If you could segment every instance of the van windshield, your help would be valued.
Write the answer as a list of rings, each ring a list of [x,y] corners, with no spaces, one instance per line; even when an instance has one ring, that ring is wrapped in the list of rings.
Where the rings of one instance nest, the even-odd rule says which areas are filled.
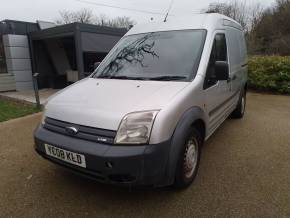
[[[126,36],[118,43],[92,75],[93,78],[120,79],[147,80],[172,81],[190,81],[195,77],[199,64],[201,55],[203,48],[206,35],[206,30],[183,30],[181,31],[175,31],[157,32]]]

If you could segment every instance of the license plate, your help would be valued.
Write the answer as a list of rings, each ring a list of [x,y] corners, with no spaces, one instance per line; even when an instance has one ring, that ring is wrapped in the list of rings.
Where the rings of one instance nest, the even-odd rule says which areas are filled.
[[[79,167],[86,168],[86,165],[85,156],[81,154],[76,153],[69,151],[53,146],[46,144],[45,143],[45,148],[46,154],[50,156],[68,163],[79,166]]]

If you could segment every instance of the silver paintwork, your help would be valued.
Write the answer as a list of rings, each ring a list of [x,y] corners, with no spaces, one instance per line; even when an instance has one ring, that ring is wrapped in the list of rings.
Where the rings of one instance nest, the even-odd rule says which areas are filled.
[[[56,119],[76,124],[111,130],[117,130],[122,119],[128,113],[140,111],[157,110],[163,108],[173,99],[175,95],[183,90],[189,83],[179,82],[180,83],[173,82],[139,81],[106,79],[96,79],[90,78],[82,81],[63,91],[51,99],[46,106],[46,116]]]
[[[111,130],[117,130],[122,118],[129,113],[140,111],[156,110],[160,110],[155,120],[150,139],[150,144],[155,144],[163,142],[171,138],[179,120],[184,113],[189,109],[193,107],[199,107],[204,113],[203,119],[206,126],[206,139],[208,139],[213,133],[236,107],[239,99],[239,95],[237,95],[220,108],[217,112],[210,116],[211,111],[235,93],[239,92],[247,79],[247,69],[240,66],[247,63],[247,57],[240,58],[241,51],[247,51],[243,43],[244,39],[240,24],[224,16],[216,14],[207,14],[205,15],[197,15],[179,19],[172,17],[165,23],[152,23],[144,25],[138,25],[130,30],[126,35],[148,32],[177,30],[188,29],[207,29],[207,35],[205,44],[196,78],[192,82],[160,81],[141,81],[87,78],[65,89],[51,99],[46,106],[46,116],[68,122],[88,126]],[[236,77],[237,79],[229,82],[225,81],[220,81],[214,86],[206,90],[203,89],[204,80],[215,35],[218,33],[225,33],[227,38],[228,48],[228,56],[230,68],[230,78]],[[235,41],[236,36],[240,37],[237,44]]]

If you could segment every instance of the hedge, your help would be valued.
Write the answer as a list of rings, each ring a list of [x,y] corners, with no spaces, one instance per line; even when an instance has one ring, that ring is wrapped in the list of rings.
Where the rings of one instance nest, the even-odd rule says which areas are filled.
[[[260,91],[268,91],[283,94],[290,94],[290,57],[272,56],[254,56],[249,58],[249,88],[254,89]]]

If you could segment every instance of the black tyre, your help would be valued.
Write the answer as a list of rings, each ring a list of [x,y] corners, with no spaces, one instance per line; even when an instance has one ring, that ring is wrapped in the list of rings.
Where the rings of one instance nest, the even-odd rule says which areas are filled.
[[[185,188],[189,186],[194,180],[197,174],[197,173],[199,166],[200,159],[201,147],[203,141],[202,137],[200,133],[196,128],[192,127],[188,132],[182,151],[179,158],[176,171],[175,180],[174,186],[177,188]]]
[[[232,118],[239,119],[243,118],[245,113],[246,107],[246,92],[247,91],[243,90],[240,97],[239,102],[236,108],[231,115]]]

